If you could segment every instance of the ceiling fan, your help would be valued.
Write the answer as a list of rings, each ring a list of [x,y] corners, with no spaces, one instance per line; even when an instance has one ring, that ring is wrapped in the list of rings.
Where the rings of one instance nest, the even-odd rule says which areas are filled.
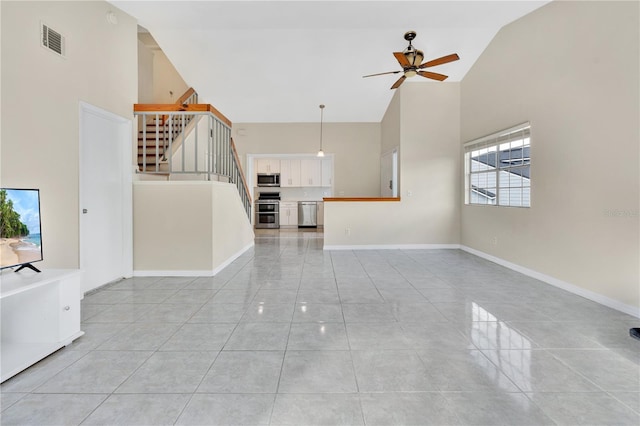
[[[404,37],[409,43],[408,47],[402,52],[394,52],[393,54],[403,69],[401,70],[374,74],[363,76],[363,78],[389,74],[396,74],[402,72],[403,74],[391,87],[391,89],[396,89],[409,77],[419,75],[423,77],[440,81],[445,80],[448,76],[441,74],[428,71],[423,71],[423,69],[447,63],[458,60],[459,56],[455,53],[425,62],[421,63],[424,58],[424,53],[420,50],[412,46],[412,41],[416,36],[416,31],[409,31],[404,34]]]

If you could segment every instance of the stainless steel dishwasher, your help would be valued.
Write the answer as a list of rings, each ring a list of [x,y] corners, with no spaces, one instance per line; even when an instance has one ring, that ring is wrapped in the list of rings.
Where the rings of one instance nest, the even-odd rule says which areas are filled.
[[[298,201],[298,227],[317,227],[317,203],[309,201]]]

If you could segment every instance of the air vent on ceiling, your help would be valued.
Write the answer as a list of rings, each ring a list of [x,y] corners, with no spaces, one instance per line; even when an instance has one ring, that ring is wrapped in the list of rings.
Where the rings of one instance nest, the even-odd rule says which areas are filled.
[[[55,53],[63,57],[65,56],[65,37],[58,32],[54,30],[47,25],[43,23],[41,25],[41,36],[42,46]]]

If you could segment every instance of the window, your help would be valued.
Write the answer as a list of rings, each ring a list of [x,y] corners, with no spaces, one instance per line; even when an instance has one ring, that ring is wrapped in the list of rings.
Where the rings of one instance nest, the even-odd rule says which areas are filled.
[[[531,185],[530,164],[530,123],[524,124],[475,140],[465,144],[465,204],[491,205],[521,207],[530,207],[531,203],[530,196]]]

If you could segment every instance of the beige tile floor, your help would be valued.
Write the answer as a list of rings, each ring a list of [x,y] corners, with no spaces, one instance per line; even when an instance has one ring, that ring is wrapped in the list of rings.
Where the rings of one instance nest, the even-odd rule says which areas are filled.
[[[638,326],[639,320],[457,250],[323,251],[321,231],[258,231],[255,246],[214,278],[133,278],[109,285],[85,297],[81,306],[85,336],[1,385],[1,424],[158,425],[162,424],[235,425],[545,425],[640,425],[640,341],[629,338],[628,328]]]

